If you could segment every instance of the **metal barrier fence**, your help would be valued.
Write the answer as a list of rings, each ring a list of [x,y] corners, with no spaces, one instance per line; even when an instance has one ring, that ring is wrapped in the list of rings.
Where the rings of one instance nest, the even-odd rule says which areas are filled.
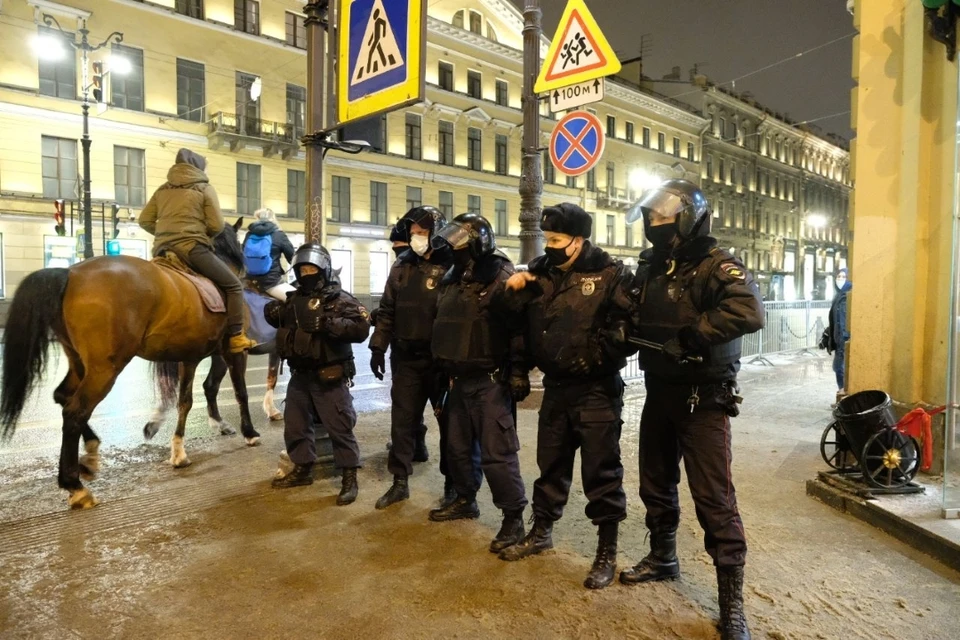
[[[741,361],[747,364],[773,365],[765,355],[793,352],[816,351],[819,340],[828,323],[831,301],[799,301],[795,302],[765,302],[765,324],[762,330],[744,337]],[[627,365],[622,374],[625,380],[642,380],[642,373],[639,368],[637,355],[628,359]]]

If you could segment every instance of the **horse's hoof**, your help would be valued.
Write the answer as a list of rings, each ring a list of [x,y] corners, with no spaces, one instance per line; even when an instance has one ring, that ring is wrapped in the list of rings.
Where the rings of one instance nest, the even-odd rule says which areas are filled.
[[[148,422],[145,426],[143,432],[145,440],[151,440],[158,432],[161,426],[159,422]]]
[[[260,442],[260,436],[256,436],[250,437],[245,438],[246,445],[250,447],[259,446]]]
[[[170,462],[173,467],[177,469],[180,469],[188,467],[193,463],[188,457],[184,457],[181,459],[171,459]]]
[[[71,509],[89,509],[95,507],[99,502],[88,489],[82,487],[82,489],[71,491],[68,500],[68,504]]]
[[[278,411],[269,415],[269,420],[274,422],[283,421],[284,418],[282,413]]]

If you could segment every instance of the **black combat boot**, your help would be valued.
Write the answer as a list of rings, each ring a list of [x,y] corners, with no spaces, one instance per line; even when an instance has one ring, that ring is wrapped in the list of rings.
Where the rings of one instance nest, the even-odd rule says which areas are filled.
[[[515,511],[505,512],[500,530],[496,536],[491,542],[489,549],[491,553],[499,553],[505,549],[518,543],[524,538],[525,531],[523,521],[523,509]]]
[[[337,505],[342,506],[351,504],[356,500],[358,493],[357,472],[357,468],[344,468],[342,472],[342,483],[341,490],[337,498]]]
[[[420,463],[429,461],[429,451],[425,440],[426,430],[418,432],[415,447],[413,458],[413,462]]]
[[[272,486],[276,488],[286,488],[309,485],[313,483],[314,479],[312,473],[313,464],[302,465],[296,464],[290,472],[283,476],[272,480]]]
[[[542,552],[553,548],[552,535],[553,522],[539,517],[534,517],[534,525],[522,540],[500,552],[498,556],[502,561],[516,561]]]
[[[598,532],[598,543],[595,560],[589,573],[584,582],[584,586],[589,589],[600,589],[609,585],[613,580],[616,568],[618,529],[618,522],[600,524]]]
[[[458,495],[454,487],[451,479],[447,476],[444,483],[444,492],[440,502],[440,508],[444,508],[450,505],[454,501],[456,500]]]
[[[382,510],[396,503],[409,499],[410,495],[409,491],[408,480],[406,476],[394,476],[394,480],[392,485],[382,497],[376,502],[375,509]]]
[[[750,640],[751,636],[747,624],[743,607],[743,599],[742,594],[744,570],[743,566],[731,566],[727,567],[717,567],[718,595],[720,614],[720,622],[721,640]]]
[[[449,505],[436,509],[430,510],[429,519],[436,522],[464,519],[474,519],[478,518],[480,514],[478,506],[474,497],[466,497],[458,496]]]
[[[652,581],[667,580],[672,580],[680,577],[679,563],[676,554],[676,529],[651,532],[651,552],[632,568],[621,571],[620,580],[623,584],[635,584]]]

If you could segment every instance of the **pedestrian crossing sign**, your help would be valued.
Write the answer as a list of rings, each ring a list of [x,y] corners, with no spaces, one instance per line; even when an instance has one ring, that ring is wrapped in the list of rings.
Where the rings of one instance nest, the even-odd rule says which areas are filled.
[[[621,70],[621,64],[583,0],[568,0],[567,4],[537,80],[534,89],[537,94],[615,74]]]
[[[341,0],[338,18],[339,43],[337,56],[338,84],[336,93],[339,125],[385,112],[423,100],[426,32],[426,0]]]

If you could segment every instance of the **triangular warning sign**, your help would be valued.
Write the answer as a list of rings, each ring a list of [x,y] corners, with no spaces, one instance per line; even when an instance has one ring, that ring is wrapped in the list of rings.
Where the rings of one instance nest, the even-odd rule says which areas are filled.
[[[372,7],[351,79],[351,86],[361,83],[404,65],[403,58],[382,0],[375,0]]]
[[[621,65],[615,53],[609,44],[583,0],[568,0],[566,7],[534,88],[535,92],[540,93],[614,74],[620,71]]]

